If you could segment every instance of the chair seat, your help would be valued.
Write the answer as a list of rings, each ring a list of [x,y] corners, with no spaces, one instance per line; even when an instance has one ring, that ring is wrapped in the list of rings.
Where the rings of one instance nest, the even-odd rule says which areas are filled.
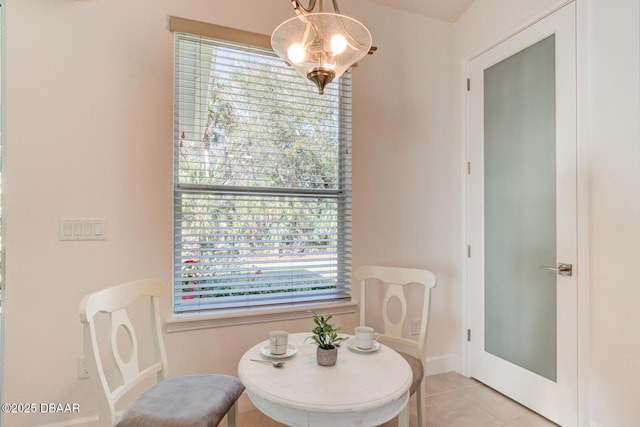
[[[417,389],[419,387],[424,376],[424,369],[422,364],[419,359],[407,353],[403,352],[397,351],[409,364],[411,368],[413,376],[413,381],[410,390],[410,395],[413,395]]]
[[[169,379],[160,382],[155,386],[141,395],[125,412],[121,420],[117,423],[117,427],[216,427],[225,415],[244,391],[244,387],[237,377],[223,375],[188,375]]]

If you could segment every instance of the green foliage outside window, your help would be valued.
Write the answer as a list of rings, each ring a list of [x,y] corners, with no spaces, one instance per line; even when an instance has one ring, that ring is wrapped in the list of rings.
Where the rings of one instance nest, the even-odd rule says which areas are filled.
[[[338,93],[317,95],[310,83],[308,93],[299,88],[301,79],[287,70],[278,59],[269,54],[257,55],[255,60],[248,61],[242,52],[228,47],[205,44],[192,52],[188,42],[178,57],[177,84],[184,85],[177,92],[176,195],[175,199],[176,235],[175,241],[176,285],[183,303],[213,304],[215,298],[236,298],[252,294],[293,293],[335,289],[345,280],[342,271],[349,238],[347,168],[344,155],[349,150],[344,141],[344,108]]]

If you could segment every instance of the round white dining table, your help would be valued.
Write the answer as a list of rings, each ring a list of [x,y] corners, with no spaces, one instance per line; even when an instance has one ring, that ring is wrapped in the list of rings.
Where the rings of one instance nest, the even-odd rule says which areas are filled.
[[[289,358],[275,358],[268,355],[268,340],[256,344],[243,355],[238,366],[238,375],[243,384],[252,403],[262,412],[276,421],[292,427],[319,427],[376,426],[398,416],[398,427],[408,427],[408,404],[412,373],[408,364],[400,355],[381,343],[376,351],[360,351],[352,346],[353,336],[340,344],[336,365],[330,367],[318,366],[316,359],[317,346],[310,340],[304,341],[311,333],[298,333],[289,335]],[[284,367],[274,368],[271,364],[254,362],[249,359],[276,360],[286,360]]]

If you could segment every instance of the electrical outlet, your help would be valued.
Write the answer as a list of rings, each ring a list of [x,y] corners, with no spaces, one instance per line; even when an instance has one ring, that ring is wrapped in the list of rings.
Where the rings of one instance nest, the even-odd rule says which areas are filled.
[[[412,335],[419,335],[420,333],[420,327],[421,319],[413,319],[412,322],[412,326],[411,331]]]
[[[86,360],[85,358],[79,358],[78,361],[78,378],[81,379],[88,379],[89,377],[89,373]]]

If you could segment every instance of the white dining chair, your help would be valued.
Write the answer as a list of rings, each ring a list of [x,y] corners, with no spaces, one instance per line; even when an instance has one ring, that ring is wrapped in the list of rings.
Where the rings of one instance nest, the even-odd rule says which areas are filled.
[[[84,349],[90,377],[99,393],[98,398],[99,425],[103,427],[139,427],[143,426],[166,427],[216,427],[227,414],[228,427],[235,427],[237,412],[237,401],[245,388],[236,376],[214,374],[192,375],[169,378],[159,308],[159,297],[164,293],[164,283],[150,279],[124,283],[86,295],[80,303],[80,319],[83,325]],[[142,365],[138,340],[129,315],[137,319],[129,310],[141,307],[140,299],[149,299],[150,326],[150,330],[153,349],[153,361]],[[121,417],[116,416],[116,402],[147,384],[150,378],[155,384],[144,392],[127,407]],[[100,346],[106,340],[115,366],[104,365]],[[99,333],[96,323],[109,330],[105,334]],[[122,346],[122,336],[128,337],[128,346]],[[107,317],[106,326],[102,323],[101,312]],[[114,382],[114,375],[120,378],[112,387],[109,381]],[[123,357],[120,346],[128,350]],[[106,370],[105,366],[111,367],[117,373]]]
[[[436,284],[436,279],[434,274],[428,270],[409,268],[378,266],[364,266],[355,270],[354,277],[360,283],[360,326],[372,326],[366,322],[368,300],[367,295],[372,293],[374,287],[378,290],[377,294],[384,294],[381,303],[381,308],[373,311],[382,314],[382,322],[383,328],[379,333],[379,340],[395,349],[405,358],[411,367],[413,374],[413,382],[410,389],[410,395],[416,394],[418,423],[420,427],[425,427],[424,404],[424,377],[426,334],[427,330],[430,295],[430,291]],[[412,316],[410,320],[407,315],[408,310],[406,292],[411,284],[421,287],[423,296],[418,310],[411,308]],[[419,333],[415,336],[411,335],[412,327],[411,323],[416,319],[414,311],[419,311]],[[412,300],[412,306],[417,304]]]

